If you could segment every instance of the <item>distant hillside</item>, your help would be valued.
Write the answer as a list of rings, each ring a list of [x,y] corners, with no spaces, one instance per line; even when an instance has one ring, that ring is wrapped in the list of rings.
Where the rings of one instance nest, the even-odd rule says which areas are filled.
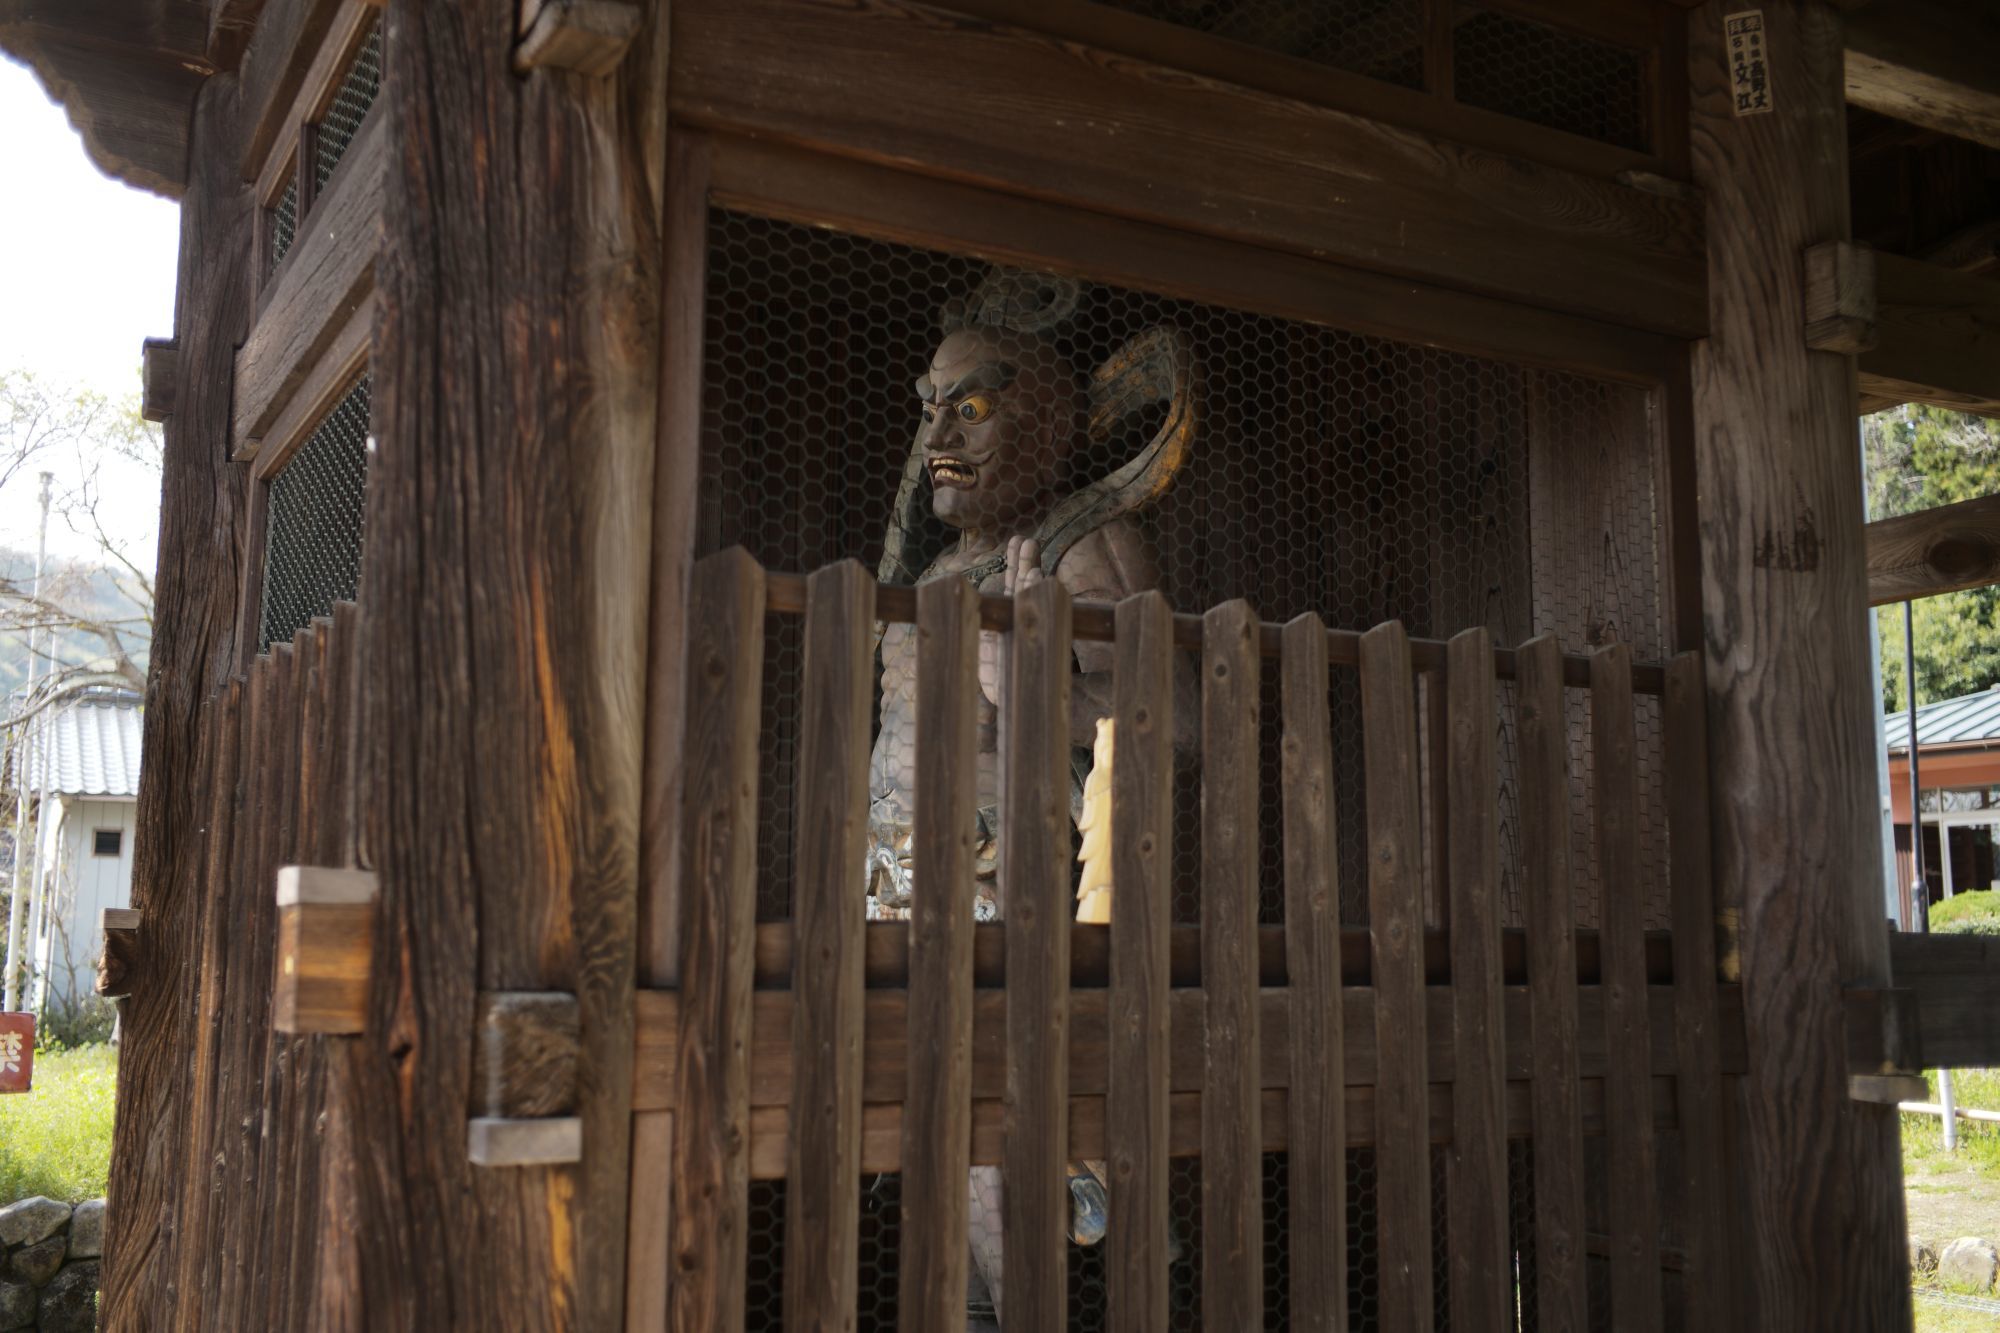
[[[50,558],[44,570],[44,594],[78,617],[117,623],[130,657],[144,670],[148,660],[150,632],[145,622],[146,609],[127,595],[110,569],[87,562]],[[25,684],[30,663],[27,633],[0,629],[0,695],[10,694]],[[43,671],[51,655],[61,662],[83,666],[104,660],[103,642],[89,633],[71,630],[60,633],[52,649],[44,638]],[[0,546],[0,577],[17,582],[24,590],[33,580],[34,554]]]

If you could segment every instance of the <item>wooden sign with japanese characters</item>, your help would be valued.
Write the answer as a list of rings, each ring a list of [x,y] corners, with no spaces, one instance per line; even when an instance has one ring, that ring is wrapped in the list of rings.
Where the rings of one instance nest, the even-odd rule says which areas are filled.
[[[1764,14],[1762,10],[1750,10],[1724,16],[1734,113],[1739,117],[1770,112],[1772,108],[1769,66],[1766,55]]]
[[[31,1090],[34,1047],[35,1016],[31,1013],[0,1012],[0,1093],[24,1093]]]

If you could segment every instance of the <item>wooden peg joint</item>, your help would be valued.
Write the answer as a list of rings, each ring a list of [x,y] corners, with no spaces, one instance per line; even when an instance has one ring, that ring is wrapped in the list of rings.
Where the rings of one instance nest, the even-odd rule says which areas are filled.
[[[567,992],[495,992],[480,993],[474,1054],[473,1114],[489,1118],[524,1119],[568,1116],[577,1106],[577,1073],[580,1023],[577,997]]]
[[[606,77],[616,69],[639,26],[640,8],[627,0],[521,0],[521,39],[514,52],[514,69],[521,74],[536,68],[562,69],[592,77]]]
[[[95,988],[99,995],[110,999],[124,998],[130,994],[131,981],[138,968],[139,960],[141,912],[127,908],[104,908],[101,914],[101,926],[105,941],[104,951],[98,962]]]
[[[1875,253],[1869,246],[1834,240],[1809,248],[1805,255],[1805,335],[1808,348],[1853,355],[1875,348],[1879,337]]]

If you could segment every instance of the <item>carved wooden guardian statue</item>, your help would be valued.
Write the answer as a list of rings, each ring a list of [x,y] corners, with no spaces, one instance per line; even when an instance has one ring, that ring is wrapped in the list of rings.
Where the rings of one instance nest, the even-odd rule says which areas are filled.
[[[1185,337],[1166,325],[1146,330],[1088,373],[1065,356],[1058,332],[1078,307],[1079,284],[1052,276],[996,271],[969,299],[944,311],[944,336],[915,387],[922,419],[899,488],[879,572],[882,581],[908,583],[948,576],[963,577],[985,593],[1014,593],[1047,576],[1060,580],[1076,600],[1113,602],[1159,584],[1156,554],[1130,515],[1163,493],[1187,457],[1197,426],[1194,370]],[[910,845],[915,803],[917,642],[913,627],[896,623],[883,632],[880,728],[871,759],[870,849],[866,871],[871,915],[900,915],[912,892],[934,889],[911,883]],[[942,889],[974,894],[977,915],[990,920],[1004,910],[996,885],[1000,656],[996,635],[982,638],[978,740],[978,850],[975,882]],[[1112,644],[1078,642],[1071,722],[1078,795],[1097,725],[1112,709]],[[1000,1187],[996,1169],[973,1169],[971,1229],[974,1257],[998,1308],[1001,1302]],[[1072,1166],[1073,1235],[1091,1243],[1103,1235],[1104,1190],[1091,1171]],[[1093,477],[1083,464],[1130,439],[1134,447],[1124,461]]]

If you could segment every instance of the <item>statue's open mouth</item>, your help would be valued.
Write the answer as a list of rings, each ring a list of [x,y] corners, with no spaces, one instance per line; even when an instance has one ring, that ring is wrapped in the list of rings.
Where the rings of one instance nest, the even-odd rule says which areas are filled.
[[[947,457],[939,457],[929,461],[927,466],[933,486],[968,488],[974,485],[977,475],[975,468],[964,460]]]

